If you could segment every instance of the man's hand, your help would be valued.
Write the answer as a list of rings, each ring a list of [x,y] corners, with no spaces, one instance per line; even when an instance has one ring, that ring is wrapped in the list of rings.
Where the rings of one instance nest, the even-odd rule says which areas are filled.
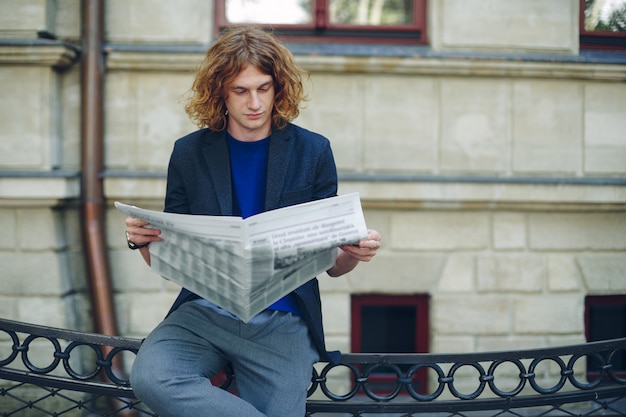
[[[125,220],[126,232],[129,240],[140,246],[149,243],[163,240],[160,236],[161,231],[159,229],[151,228],[149,223],[147,222],[131,216],[127,216]]]
[[[364,239],[353,245],[346,245],[340,246],[340,250],[335,263],[327,272],[331,277],[337,277],[353,270],[360,261],[368,262],[376,255],[377,251],[381,246],[381,236],[379,232],[370,228],[368,231],[368,236]]]
[[[369,229],[368,232],[368,236],[354,245],[344,245],[340,247],[342,251],[352,256],[360,261],[369,262],[376,254],[381,245],[381,236],[379,232],[375,230]]]
[[[150,243],[164,240],[160,236],[161,231],[158,229],[152,228],[149,223],[131,216],[127,216],[125,220],[127,240],[133,242],[135,245],[140,246],[139,250],[145,262],[149,265],[151,265],[149,246]]]

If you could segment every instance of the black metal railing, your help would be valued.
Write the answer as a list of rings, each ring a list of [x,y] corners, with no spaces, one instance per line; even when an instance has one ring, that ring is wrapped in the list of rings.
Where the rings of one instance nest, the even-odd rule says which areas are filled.
[[[626,375],[620,373],[616,364],[622,364],[626,355],[626,338],[571,346],[519,351],[459,354],[344,354],[341,364],[318,363],[313,370],[307,405],[307,416],[330,415],[366,416],[370,414],[394,416],[559,416],[626,416]],[[156,416],[135,397],[123,368],[128,368],[142,340],[71,331],[0,319],[0,416]],[[223,389],[236,390],[236,378],[226,373],[220,383]],[[593,364],[592,374],[587,364]]]

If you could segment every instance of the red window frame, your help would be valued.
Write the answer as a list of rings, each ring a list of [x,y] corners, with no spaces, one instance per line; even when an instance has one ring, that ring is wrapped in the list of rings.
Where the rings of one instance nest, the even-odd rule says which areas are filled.
[[[585,327],[585,337],[588,342],[594,341],[591,336],[591,314],[594,306],[613,305],[622,306],[626,312],[626,295],[606,295],[602,296],[589,296],[585,297],[585,311],[584,315]],[[599,374],[598,372],[587,369],[587,377],[590,382],[598,378]],[[626,377],[626,369],[620,369],[615,373],[621,377]],[[626,329],[624,329],[624,333],[621,337],[626,337]],[[625,368],[626,364],[624,364]]]
[[[359,25],[333,24],[329,22],[329,0],[311,0],[312,4],[313,22],[309,24],[254,24],[258,26],[271,29],[283,40],[293,42],[333,42],[411,44],[427,44],[426,27],[426,8],[427,0],[413,0],[413,23],[405,25]],[[226,21],[225,0],[215,0],[214,6],[215,24],[215,37],[228,26],[237,26],[241,24],[231,24]]]
[[[365,294],[363,295],[357,294],[353,294],[351,298],[351,351],[355,353],[363,353],[361,344],[362,340],[362,336],[361,331],[363,324],[361,312],[364,306],[406,306],[415,307],[415,336],[414,345],[416,348],[416,352],[406,352],[409,353],[428,353],[430,332],[429,327],[429,296],[425,294],[409,295]],[[427,369],[423,368],[414,375],[414,379],[417,383],[419,394],[426,394],[428,386],[428,378]],[[384,385],[392,381],[395,375],[387,374],[381,374],[371,375],[368,380],[370,386],[378,384]]]
[[[587,31],[585,28],[585,0],[579,0],[580,4],[579,9],[579,40],[580,48],[585,49],[609,49],[626,50],[626,32],[594,31]]]

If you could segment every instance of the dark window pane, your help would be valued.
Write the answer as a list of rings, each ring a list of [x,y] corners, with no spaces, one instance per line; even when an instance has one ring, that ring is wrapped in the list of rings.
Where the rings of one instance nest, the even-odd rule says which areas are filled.
[[[428,353],[428,317],[429,299],[427,295],[397,295],[365,294],[352,296],[352,329],[351,333],[352,341],[352,351],[364,353]],[[368,375],[368,385],[371,390],[379,395],[388,395],[396,389],[397,385],[396,378],[397,372],[406,373],[410,369],[411,363],[391,366],[369,365],[363,365],[361,370],[364,375]],[[428,389],[428,374],[426,369],[420,369],[412,377],[412,386],[421,394],[426,394]]]
[[[380,352],[397,353],[411,353],[416,352],[415,339],[416,341],[416,307],[409,306],[368,305],[370,306],[363,306],[361,312],[361,351],[372,353]]]
[[[588,335],[589,341],[598,341],[602,340],[626,337],[626,303],[603,303],[601,297],[598,297],[595,302],[588,306]],[[611,362],[615,371],[620,372],[626,371],[626,351],[622,351]],[[595,358],[589,358],[588,363],[588,372],[596,372],[600,371],[600,365]]]
[[[626,305],[599,304],[592,306],[590,312],[589,341],[596,341],[617,338],[626,337]]]

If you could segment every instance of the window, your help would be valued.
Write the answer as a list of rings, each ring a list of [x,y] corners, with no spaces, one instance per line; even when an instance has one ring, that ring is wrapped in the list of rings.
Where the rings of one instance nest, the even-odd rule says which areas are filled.
[[[228,26],[244,24],[254,24],[272,29],[280,37],[288,41],[326,42],[330,41],[345,42],[368,42],[405,43],[412,44],[425,43],[426,0],[216,0],[215,5],[216,27],[218,31]]]
[[[596,341],[626,337],[626,295],[611,295],[609,296],[588,296],[585,300],[585,326],[587,341],[591,342]],[[622,377],[626,376],[626,351],[622,351],[612,362],[613,368]],[[599,369],[599,365],[598,361],[588,357],[587,368],[587,376],[589,380],[593,380],[598,377]]]
[[[626,49],[626,0],[580,0],[580,48]]]
[[[427,295],[353,295],[351,305],[352,328],[351,333],[351,351],[357,353],[427,353],[429,348],[429,299]],[[373,390],[382,391],[391,391],[395,386],[395,382],[390,386],[396,375],[390,375],[391,370],[378,369],[369,377],[369,383]],[[414,377],[414,388],[421,393],[425,393],[427,388],[427,378],[426,369],[420,369]],[[409,369],[401,369],[404,373]]]

